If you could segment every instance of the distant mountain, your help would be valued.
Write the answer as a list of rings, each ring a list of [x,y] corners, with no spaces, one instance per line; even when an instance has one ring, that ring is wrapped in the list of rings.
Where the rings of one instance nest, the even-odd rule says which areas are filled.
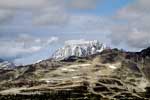
[[[57,60],[61,60],[66,59],[71,56],[84,57],[94,54],[102,52],[106,47],[105,45],[96,40],[92,41],[88,41],[76,42],[66,43],[64,47],[60,48],[53,54],[52,58],[56,59]]]
[[[0,63],[4,61],[3,59],[0,59]]]
[[[0,60],[0,69],[14,69],[16,67],[14,63],[1,59]]]

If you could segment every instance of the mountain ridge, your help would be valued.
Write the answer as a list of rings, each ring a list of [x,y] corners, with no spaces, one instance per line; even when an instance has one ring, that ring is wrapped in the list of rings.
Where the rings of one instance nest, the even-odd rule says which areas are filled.
[[[122,99],[129,100],[133,99],[144,100],[149,100],[150,96],[148,92],[150,89],[150,76],[149,72],[150,68],[150,56],[146,56],[149,52],[148,48],[143,51],[139,52],[127,52],[122,50],[114,49],[106,49],[102,51],[102,52],[84,57],[71,56],[67,59],[64,59],[59,61],[52,59],[44,60],[38,63],[24,66],[20,66],[14,69],[8,70],[0,70],[0,97],[4,98],[5,97],[14,98],[14,99],[23,97],[29,99],[37,100],[33,97],[36,96],[40,98],[44,97],[47,100],[48,98],[53,98],[49,100],[56,100],[62,98],[71,100],[74,99],[79,99],[87,98],[87,100],[95,99],[93,100],[106,99],[114,99],[118,100]],[[147,54],[145,55],[143,57],[143,54]]]

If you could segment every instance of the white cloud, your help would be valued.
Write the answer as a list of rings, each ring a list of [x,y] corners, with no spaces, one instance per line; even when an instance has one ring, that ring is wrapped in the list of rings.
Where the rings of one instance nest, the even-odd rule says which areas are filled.
[[[7,14],[8,11],[11,12],[11,15],[12,16],[16,16],[15,12],[21,12],[23,13],[24,11],[31,12],[32,14],[32,18],[30,20],[33,24],[34,25],[47,25],[62,26],[68,22],[71,15],[68,11],[69,10],[72,8],[77,9],[91,9],[96,8],[97,2],[103,0],[0,0],[0,10],[3,10],[3,14],[0,14],[0,18],[1,20],[1,15],[6,16],[4,17],[10,16],[10,15]],[[24,20],[26,20],[25,18]]]
[[[135,0],[133,3],[125,7],[118,11],[117,15],[113,18],[116,20],[120,21],[120,23],[114,23],[114,25],[112,27],[112,34],[110,35],[112,42],[113,43],[115,44],[124,43],[130,47],[135,48],[141,49],[150,46],[150,28],[150,12],[149,14],[150,6],[150,1],[148,0]]]
[[[52,42],[57,42],[59,40],[58,37],[51,37],[51,38],[47,40],[47,44],[54,43]]]
[[[49,0],[4,0],[0,0],[0,8],[5,9],[21,9],[21,8],[25,9],[34,8],[38,8],[42,6],[47,5],[47,4]],[[53,0],[50,0],[51,1]]]
[[[46,6],[47,6],[47,5],[49,1],[50,0],[0,0],[0,24],[6,21],[6,22],[14,20],[13,19],[13,17],[17,17],[16,14],[17,11],[24,12],[24,10],[32,11],[33,12],[37,11],[42,8]]]
[[[9,10],[4,9],[0,9],[0,23],[5,23],[13,19],[14,16],[16,12],[14,10],[13,12]]]
[[[43,25],[48,24],[53,25],[58,25],[64,23],[68,17],[67,13],[65,11],[65,0],[34,0],[0,0],[0,21],[9,17],[10,18],[6,20],[4,21],[12,21],[11,17],[17,17],[16,12],[19,12],[23,14],[24,12],[28,12],[32,13],[32,18],[30,18],[30,22],[32,23],[33,21],[33,25]],[[25,18],[24,20],[26,20]]]
[[[65,41],[65,44],[68,45],[75,44],[79,44],[87,42],[89,42],[84,39],[80,39],[78,40],[69,40]]]
[[[82,10],[95,9],[96,7],[96,5],[99,0],[72,0],[68,1],[70,3],[68,3],[70,8],[75,9],[81,9],[79,10],[84,9]]]
[[[79,33],[83,34],[88,33],[92,34],[93,33],[97,33],[101,34],[104,33],[108,33],[109,31],[109,29],[108,29],[111,25],[111,20],[105,17],[105,18],[100,16],[92,15],[76,15],[72,14],[70,18],[70,20],[67,27],[67,30],[69,30],[75,33]]]
[[[40,38],[34,37],[26,34],[22,34],[15,39],[17,40],[10,40],[12,41],[8,40],[10,41],[6,40],[1,41],[3,40],[1,40],[0,45],[1,49],[0,50],[0,56],[3,57],[11,57],[22,56],[34,53],[39,51],[52,43],[54,43],[58,41],[58,38],[56,37],[44,38]],[[9,53],[8,51],[9,49]]]
[[[65,10],[63,5],[59,5],[58,3],[58,5],[45,8],[33,16],[33,20],[32,20],[34,25],[40,25],[40,26],[44,25],[48,25],[61,26],[65,24],[69,20],[69,16]]]

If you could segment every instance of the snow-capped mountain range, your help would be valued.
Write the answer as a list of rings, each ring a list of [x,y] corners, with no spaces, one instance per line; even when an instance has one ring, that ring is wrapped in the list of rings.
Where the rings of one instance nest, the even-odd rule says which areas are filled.
[[[84,57],[88,56],[89,55],[95,54],[103,51],[106,47],[105,45],[96,40],[92,41],[84,41],[86,40],[82,41],[84,40],[81,41],[77,40],[79,41],[74,40],[73,41],[69,41],[65,43],[64,47],[58,49],[52,56],[53,59],[60,60],[65,59],[71,56]]]

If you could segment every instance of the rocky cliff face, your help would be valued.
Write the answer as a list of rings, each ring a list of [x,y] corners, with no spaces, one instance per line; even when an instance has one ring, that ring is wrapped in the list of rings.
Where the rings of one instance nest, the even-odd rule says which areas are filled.
[[[53,54],[52,58],[57,59],[55,60],[60,60],[65,59],[71,56],[84,57],[94,54],[102,52],[106,47],[105,45],[100,43],[96,40],[92,41],[87,41],[77,42],[73,43],[75,42],[70,43],[66,43],[65,46],[59,49]]]

